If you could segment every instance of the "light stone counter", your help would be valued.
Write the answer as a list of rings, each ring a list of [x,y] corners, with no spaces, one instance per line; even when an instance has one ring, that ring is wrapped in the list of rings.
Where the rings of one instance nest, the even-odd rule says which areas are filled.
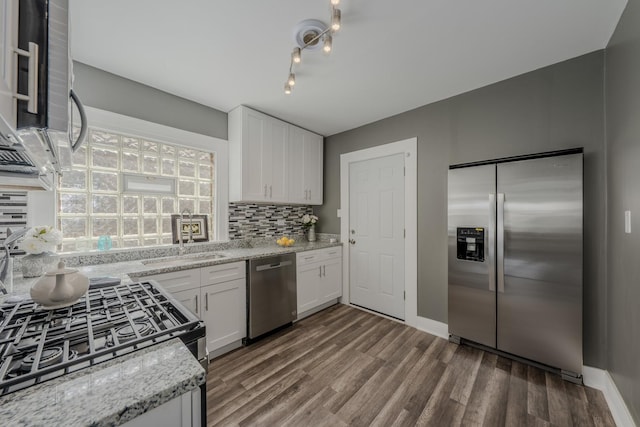
[[[61,377],[0,397],[0,426],[117,426],[196,388],[205,382],[205,371],[181,341],[176,338]]]
[[[200,385],[205,381],[205,372],[184,345],[178,339],[162,344],[153,346],[93,367],[81,370],[0,398],[0,426],[85,425],[100,426],[119,425]],[[270,241],[262,240],[251,244],[231,243],[201,245],[195,244],[187,248],[190,255],[212,252],[224,255],[223,258],[203,260],[185,258],[183,263],[145,265],[143,261],[160,260],[164,257],[175,260],[175,247],[141,250],[124,250],[84,255],[61,256],[67,259],[68,265],[78,269],[90,278],[107,276],[120,278],[124,283],[144,280],[144,276],[290,253],[340,246],[340,242],[332,243],[327,240],[315,242],[298,241],[294,246],[283,248]],[[30,288],[37,279],[24,279],[18,272],[14,272],[14,279],[8,295],[0,295],[0,303],[10,298],[28,298]]]
[[[177,257],[164,249],[154,252],[162,256],[139,259],[134,259],[138,254],[130,250],[107,252],[98,252],[87,255],[69,257],[68,266],[78,269],[90,278],[107,276],[121,279],[124,283],[144,280],[144,276],[170,272],[265,257],[287,253],[291,253],[341,246],[340,242],[332,243],[328,241],[307,242],[307,241],[298,242],[292,247],[281,247],[272,242],[268,243],[262,241],[255,245],[233,246],[228,244],[200,246],[194,245],[184,258],[179,264],[172,262],[164,265],[154,263],[163,259],[174,261]],[[0,303],[10,297],[29,297],[29,290],[37,279],[24,279],[19,272],[14,272],[13,284],[8,287],[8,295],[0,295]],[[224,255],[221,259],[190,259],[188,255],[198,255],[209,252]],[[105,258],[109,257],[119,262],[101,263],[101,257]],[[154,261],[153,265],[145,265],[144,262]],[[204,249],[197,252],[192,249]],[[61,258],[67,258],[63,254]],[[128,257],[132,260],[124,260]]]

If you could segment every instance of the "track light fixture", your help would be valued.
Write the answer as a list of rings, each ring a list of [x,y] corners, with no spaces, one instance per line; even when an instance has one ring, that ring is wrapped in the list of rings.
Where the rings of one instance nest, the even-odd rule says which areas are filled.
[[[314,50],[321,47],[324,53],[329,54],[332,50],[332,46],[333,34],[340,30],[341,26],[341,11],[336,7],[340,4],[340,0],[330,0],[331,12],[331,16],[330,27],[318,20],[306,20],[299,23],[294,30],[294,40],[297,45],[292,51],[289,70],[289,76],[284,86],[285,94],[290,94],[295,84],[294,64],[300,64],[302,60],[302,51],[306,49],[309,50]]]

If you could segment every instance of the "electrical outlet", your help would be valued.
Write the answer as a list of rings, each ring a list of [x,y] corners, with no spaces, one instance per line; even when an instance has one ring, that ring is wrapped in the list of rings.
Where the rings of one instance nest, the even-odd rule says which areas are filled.
[[[625,212],[625,233],[627,234],[631,234],[631,212],[632,211],[628,210],[626,211]]]

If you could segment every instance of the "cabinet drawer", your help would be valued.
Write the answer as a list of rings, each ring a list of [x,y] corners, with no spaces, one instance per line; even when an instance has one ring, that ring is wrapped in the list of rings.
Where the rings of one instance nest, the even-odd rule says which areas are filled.
[[[340,246],[334,246],[336,247],[331,247],[323,249],[318,250],[318,251],[323,259],[341,258],[342,256],[342,247]]]
[[[140,280],[154,280],[164,287],[164,289],[170,292],[174,292],[192,289],[200,287],[200,269],[190,269],[147,276],[140,278]]]
[[[324,261],[328,259],[337,258],[342,258],[342,247],[337,246],[333,247],[303,252],[297,253],[297,265],[301,266],[318,262]]]
[[[215,265],[213,266],[201,268],[201,276],[200,278],[202,286],[225,282],[238,279],[244,279],[246,276],[246,261],[241,261],[232,263]]]

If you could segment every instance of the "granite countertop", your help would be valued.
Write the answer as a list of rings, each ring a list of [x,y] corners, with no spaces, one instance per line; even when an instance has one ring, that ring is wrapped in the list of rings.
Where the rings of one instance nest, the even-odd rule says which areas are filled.
[[[204,251],[188,253],[180,257],[180,262],[176,263],[177,255],[166,255],[166,250],[156,252],[165,256],[151,257],[143,259],[132,259],[137,255],[130,250],[111,253],[94,253],[73,259],[68,265],[79,270],[90,278],[107,276],[121,279],[123,283],[141,280],[146,276],[164,273],[252,259],[287,253],[292,253],[341,246],[340,242],[319,241],[315,242],[301,241],[290,247],[281,247],[272,242],[248,247],[230,247],[226,245],[220,245],[220,250],[214,245],[202,248]],[[23,278],[20,273],[14,271],[13,283],[8,288],[8,295],[0,295],[0,303],[11,297],[28,297],[30,288],[38,278]],[[216,253],[224,256],[222,258],[212,259],[189,258],[208,253]],[[110,257],[119,262],[105,263],[100,263],[100,257]],[[174,261],[162,264],[161,260]],[[132,260],[122,260],[130,257]]]
[[[179,339],[175,339],[166,343],[155,345],[89,368],[81,370],[11,394],[0,398],[0,426],[9,425],[33,426],[48,425],[88,425],[97,426],[118,425],[134,418],[204,383],[205,371]],[[187,247],[188,253],[177,260],[177,247],[171,246],[139,250],[122,250],[99,253],[61,255],[71,267],[77,268],[90,278],[107,276],[119,278],[124,283],[141,280],[145,276],[283,254],[341,246],[339,242],[322,241],[314,242],[299,241],[293,247],[280,247],[269,240],[251,244],[231,242],[205,245],[192,244]],[[0,304],[9,298],[29,298],[29,290],[38,278],[24,278],[14,269],[13,282],[8,288],[8,295],[0,295]],[[217,253],[224,257],[197,259],[207,253]]]
[[[48,425],[99,426],[112,426],[119,425],[198,387],[206,381],[206,372],[179,339],[175,339],[143,349],[85,369],[0,397],[0,426],[43,426]]]

